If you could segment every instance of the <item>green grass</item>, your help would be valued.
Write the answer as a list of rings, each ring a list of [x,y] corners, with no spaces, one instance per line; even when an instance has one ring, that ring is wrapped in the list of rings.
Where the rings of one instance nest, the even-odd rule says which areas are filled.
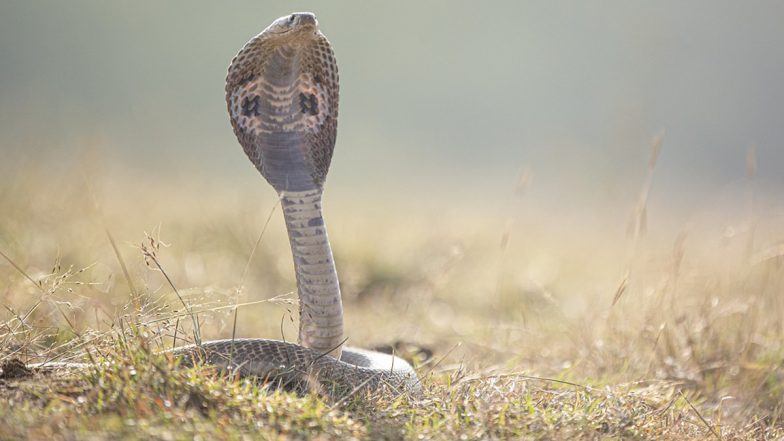
[[[611,228],[589,234],[575,229],[575,219],[543,225],[514,212],[511,218],[457,205],[448,214],[418,214],[393,202],[378,213],[360,202],[328,195],[327,218],[345,297],[346,327],[351,344],[364,347],[394,345],[415,358],[425,391],[422,401],[384,395],[351,397],[337,402],[314,394],[303,396],[271,390],[261,384],[224,376],[210,368],[180,369],[159,350],[192,340],[197,327],[203,339],[258,336],[296,340],[293,269],[280,215],[276,212],[250,262],[251,251],[275,202],[270,195],[117,178],[103,185],[63,176],[45,176],[33,170],[12,177],[0,190],[0,267],[0,361],[76,360],[94,362],[92,370],[0,379],[0,439],[534,439],[548,440],[601,439],[776,439],[784,436],[781,399],[784,390],[783,259],[774,246],[784,233],[775,219],[761,219],[739,233],[655,231],[629,238]]]

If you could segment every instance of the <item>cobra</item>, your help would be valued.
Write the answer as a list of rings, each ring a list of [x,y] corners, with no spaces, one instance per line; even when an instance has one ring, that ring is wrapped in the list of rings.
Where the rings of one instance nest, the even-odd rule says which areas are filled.
[[[322,212],[322,195],[336,140],[339,102],[339,79],[337,65],[331,44],[320,31],[314,13],[301,12],[279,18],[242,48],[229,65],[225,89],[227,106],[234,132],[249,159],[279,195],[294,261],[299,299],[299,345],[264,339],[231,340],[203,343],[200,349],[206,352],[211,363],[225,365],[228,360],[244,373],[263,376],[274,370],[292,370],[314,376],[321,382],[341,386],[341,390],[374,389],[387,385],[404,391],[419,392],[419,382],[410,364],[396,356],[344,346],[343,312],[339,282]]]

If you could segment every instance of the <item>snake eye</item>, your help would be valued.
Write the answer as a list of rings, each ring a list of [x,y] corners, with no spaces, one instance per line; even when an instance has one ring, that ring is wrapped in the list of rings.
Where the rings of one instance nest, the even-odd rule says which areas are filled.
[[[287,23],[290,25],[294,23],[296,17],[295,14],[291,14],[288,18]]]

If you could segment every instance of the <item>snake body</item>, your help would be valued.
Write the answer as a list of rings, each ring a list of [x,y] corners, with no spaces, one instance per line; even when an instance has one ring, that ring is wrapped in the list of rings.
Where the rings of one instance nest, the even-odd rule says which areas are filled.
[[[279,194],[295,266],[300,315],[298,344],[268,339],[243,339],[217,340],[179,347],[166,352],[181,359],[180,365],[208,364],[244,376],[265,378],[271,381],[319,390],[333,396],[359,391],[374,391],[387,387],[417,396],[420,392],[419,382],[411,365],[397,356],[356,348],[344,347],[342,302],[336,269],[322,214],[322,194],[336,139],[339,89],[337,65],[330,43],[319,30],[315,16],[311,13],[295,13],[276,20],[241,49],[229,65],[225,88],[227,105],[234,133],[250,160]],[[41,370],[84,369],[90,366],[83,363],[41,363],[30,367]]]

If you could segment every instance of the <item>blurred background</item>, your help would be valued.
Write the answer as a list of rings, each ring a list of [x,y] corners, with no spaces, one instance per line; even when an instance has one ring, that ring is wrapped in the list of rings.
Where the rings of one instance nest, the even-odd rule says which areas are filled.
[[[435,277],[429,289],[480,300],[485,293],[563,293],[564,304],[591,303],[574,293],[594,292],[607,307],[633,248],[659,246],[669,253],[688,234],[691,251],[706,243],[707,257],[724,256],[732,241],[743,236],[738,247],[752,254],[782,240],[784,173],[784,3],[777,1],[732,2],[618,1],[590,4],[583,2],[495,2],[481,6],[469,1],[397,2],[334,1],[327,4],[289,1],[196,2],[4,1],[0,4],[0,243],[24,267],[45,275],[56,258],[79,267],[101,262],[90,274],[95,281],[123,280],[101,227],[108,226],[125,254],[141,260],[137,249],[146,232],[160,229],[162,241],[173,243],[168,266],[184,286],[237,285],[251,249],[275,201],[274,193],[245,158],[230,128],[222,90],[227,65],[239,48],[276,18],[298,10],[313,10],[335,50],[340,66],[341,98],[337,147],[327,184],[327,216],[344,282],[347,296]],[[293,288],[287,245],[278,213],[257,255],[259,267],[247,277],[266,297]],[[652,142],[658,134],[662,141],[643,218],[637,209],[648,178]],[[646,243],[628,235],[630,222],[645,223]],[[270,261],[279,262],[271,279],[266,272]],[[434,307],[442,321],[451,315]],[[461,276],[437,278],[453,270]],[[159,278],[149,289],[165,286]],[[356,261],[368,266],[351,271]]]
[[[448,194],[454,199],[487,201],[488,196],[509,192],[522,168],[536,177],[528,197],[532,201],[549,201],[584,215],[595,206],[624,207],[634,200],[647,162],[650,139],[662,130],[665,134],[652,201],[651,215],[665,208],[685,215],[709,207],[730,196],[744,176],[746,150],[756,146],[758,192],[774,197],[784,186],[784,50],[784,5],[776,1],[735,2],[615,1],[598,6],[581,3],[495,2],[480,8],[471,2],[401,2],[381,4],[353,1],[332,2],[329,7],[307,2],[249,1],[228,5],[205,2],[6,1],[0,4],[0,141],[3,173],[34,164],[72,170],[88,155],[99,155],[102,168],[133,175],[165,174],[168,179],[208,179],[215,185],[262,185],[241,153],[228,124],[222,87],[227,65],[240,47],[277,17],[295,10],[314,10],[339,59],[341,79],[341,109],[338,144],[329,182],[334,197],[381,188],[424,197]]]

